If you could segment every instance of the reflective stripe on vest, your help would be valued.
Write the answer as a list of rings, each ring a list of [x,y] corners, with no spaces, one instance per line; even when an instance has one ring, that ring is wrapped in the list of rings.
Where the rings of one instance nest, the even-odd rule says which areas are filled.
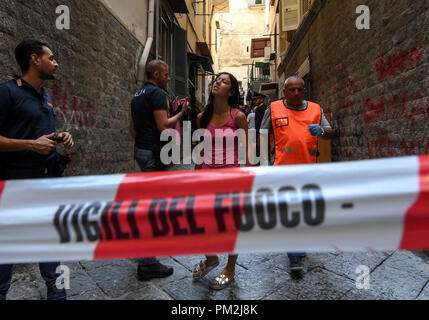
[[[317,103],[308,102],[308,106],[306,110],[300,111],[288,109],[284,104],[282,99],[271,104],[271,116],[275,138],[275,161],[274,165],[287,165],[311,163],[316,163],[317,159],[318,143],[318,138],[311,135],[308,128],[312,124],[321,124],[321,108]]]

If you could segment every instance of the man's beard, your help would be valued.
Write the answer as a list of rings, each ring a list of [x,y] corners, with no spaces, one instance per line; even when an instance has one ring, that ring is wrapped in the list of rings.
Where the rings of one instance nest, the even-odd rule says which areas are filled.
[[[40,78],[44,80],[55,80],[55,76],[54,75],[50,75],[43,72],[40,72],[39,75]]]

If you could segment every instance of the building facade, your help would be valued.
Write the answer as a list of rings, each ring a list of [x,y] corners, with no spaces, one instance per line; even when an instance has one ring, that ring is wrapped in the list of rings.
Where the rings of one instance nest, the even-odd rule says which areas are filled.
[[[298,75],[306,79],[308,90],[308,98],[321,104],[325,112],[332,116],[332,123],[337,132],[332,144],[334,161],[343,161],[425,154],[429,154],[429,128],[427,124],[429,117],[429,79],[428,74],[429,34],[426,21],[429,13],[429,2],[413,2],[412,6],[406,1],[361,1],[321,0],[306,2],[290,0],[272,1],[270,25],[271,33],[278,33],[279,41],[276,69],[281,85],[287,76]],[[277,10],[278,19],[274,19],[273,10]]]
[[[252,39],[262,39],[261,42],[270,41],[265,23],[266,11],[265,0],[259,1],[235,0],[230,2],[230,9],[228,13],[222,13],[217,15],[220,28],[220,52],[218,59],[219,70],[232,73],[238,79],[241,84],[243,94],[249,90],[252,83],[251,79],[252,75],[252,69],[256,61],[265,61],[265,55],[264,46],[262,49],[262,57],[252,55],[253,51],[257,50],[259,44],[252,41]]]
[[[210,86],[213,77],[218,71],[218,52],[219,48],[218,43],[219,24],[215,17],[217,13],[229,11],[229,0],[203,0],[199,1],[193,0],[186,0],[186,5],[189,11],[185,14],[176,14],[178,22],[181,28],[186,31],[187,59],[183,61],[187,62],[187,89],[192,102],[201,112],[206,104],[209,96]]]
[[[71,156],[72,161],[66,172],[67,176],[122,173],[138,171],[133,156],[133,141],[129,133],[131,99],[144,80],[144,63],[152,59],[163,59],[168,63],[172,77],[168,90],[170,97],[182,97],[188,95],[193,85],[188,82],[192,58],[188,53],[197,56],[202,74],[207,77],[207,71],[214,67],[209,57],[212,53],[204,51],[211,41],[209,32],[215,33],[215,21],[213,17],[216,10],[229,9],[224,1],[206,1],[205,9],[198,8],[194,12],[194,5],[202,6],[198,1],[172,0],[89,0],[85,1],[57,0],[47,2],[18,0],[14,1],[0,1],[0,81],[5,81],[20,73],[14,57],[14,49],[19,42],[28,37],[38,38],[49,43],[56,55],[60,64],[56,80],[46,82],[47,89],[53,97],[58,131],[71,131],[77,145],[71,150],[58,150]],[[70,29],[58,29],[56,23],[59,16],[56,9],[60,6],[67,6],[70,14]],[[190,23],[182,25],[180,16],[186,16],[192,21],[200,19],[200,23]],[[200,79],[199,90],[206,92],[205,83]],[[210,15],[197,16],[200,12]],[[202,93],[199,99],[204,103]],[[190,29],[195,30],[194,36]]]

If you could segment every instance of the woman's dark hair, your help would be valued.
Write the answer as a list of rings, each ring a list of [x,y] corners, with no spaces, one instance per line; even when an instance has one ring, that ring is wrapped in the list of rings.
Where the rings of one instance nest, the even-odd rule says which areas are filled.
[[[217,75],[215,81],[221,76],[225,74],[229,76],[231,83],[231,88],[232,96],[228,100],[229,107],[236,108],[239,106],[240,98],[239,84],[236,78],[231,74],[226,72],[222,72]],[[207,128],[213,115],[214,109],[214,96],[211,92],[209,99],[208,105],[206,107],[201,119],[200,126],[203,129]]]
[[[22,73],[26,73],[29,69],[30,65],[30,58],[32,54],[36,54],[39,56],[43,56],[43,47],[49,47],[47,43],[41,41],[36,39],[28,39],[23,41],[16,47],[15,52],[15,57],[17,62],[21,69]]]

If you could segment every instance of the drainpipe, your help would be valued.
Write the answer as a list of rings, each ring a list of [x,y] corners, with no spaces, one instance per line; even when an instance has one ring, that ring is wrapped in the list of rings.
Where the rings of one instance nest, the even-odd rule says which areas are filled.
[[[139,62],[137,76],[137,83],[139,86],[143,84],[145,76],[146,66],[152,46],[154,39],[154,31],[155,9],[155,0],[149,0],[148,11],[148,31],[146,43],[141,57]]]
[[[266,17],[265,21],[266,19],[265,25],[266,23],[266,29],[268,32],[268,34],[270,30],[269,27],[270,20],[269,22],[270,12],[270,1],[266,0],[265,7],[265,19]]]

